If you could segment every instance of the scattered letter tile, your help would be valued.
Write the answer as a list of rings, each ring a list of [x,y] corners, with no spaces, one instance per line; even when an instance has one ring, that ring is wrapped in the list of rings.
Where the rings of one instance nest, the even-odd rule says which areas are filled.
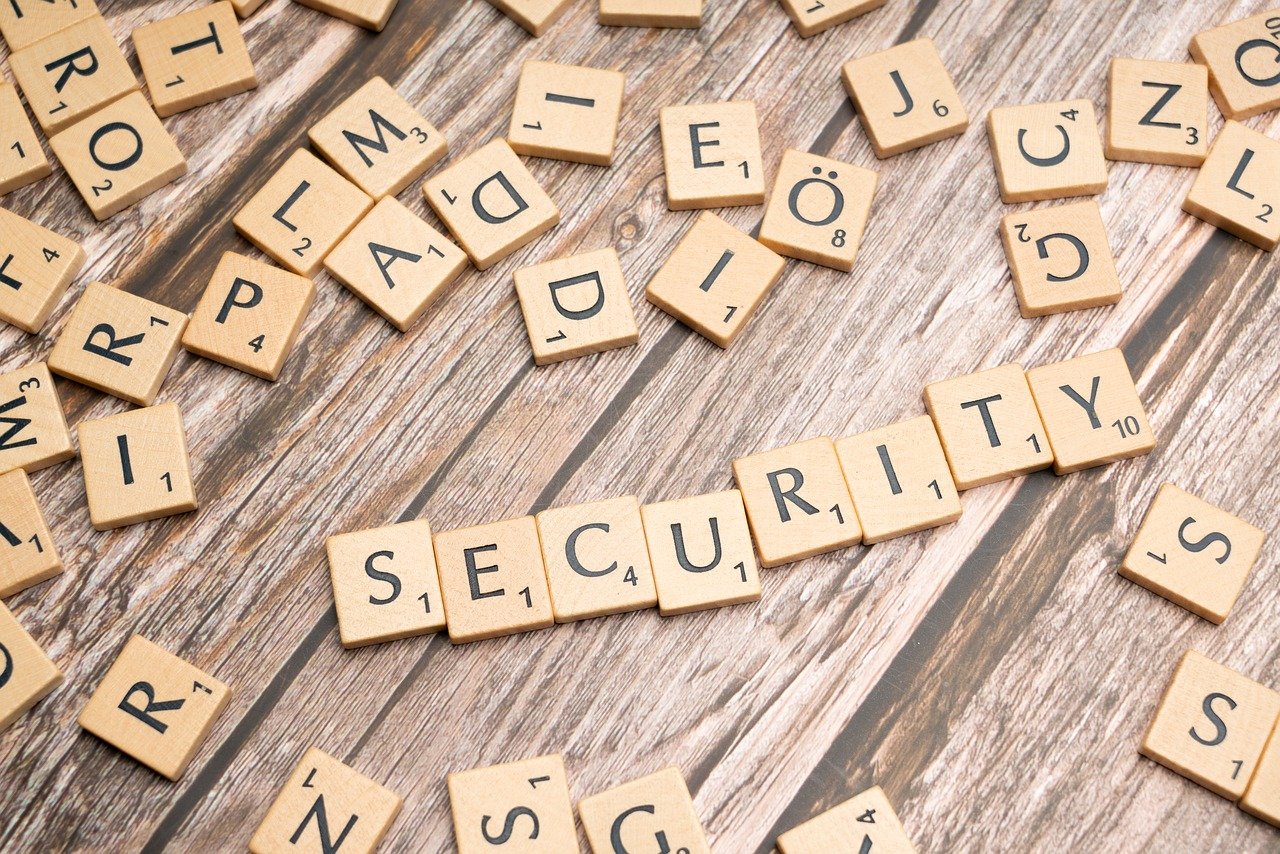
[[[755,104],[748,101],[738,101],[663,107],[660,113],[660,122],[669,209],[680,210],[762,204],[764,198],[764,174]]]
[[[30,473],[74,457],[75,451],[54,382],[45,362],[31,364],[0,376],[0,473],[20,468]]]
[[[257,88],[257,78],[233,8],[229,2],[216,2],[203,7],[139,27],[132,36],[149,93],[158,115],[165,117]]]
[[[870,851],[879,854],[915,854],[915,849],[882,789],[875,786],[826,811],[783,834],[777,840],[778,854],[865,854]]]
[[[458,854],[482,854],[511,841],[511,848],[525,854],[560,854],[578,850],[577,832],[562,756],[554,754],[526,760],[450,773],[447,782]]]
[[[508,137],[509,144],[518,154],[604,166],[612,163],[623,98],[625,76],[617,71],[529,60],[522,67]]]
[[[85,262],[86,256],[80,244],[0,207],[0,296],[0,319],[28,332],[36,332],[40,330]]]
[[[517,23],[534,37],[540,36],[569,8],[570,0],[489,0],[489,2]]]
[[[781,0],[782,6],[792,21],[799,35],[803,38],[807,38],[873,10],[883,6],[887,0]]]
[[[382,32],[400,0],[298,0],[301,4],[375,32]]]
[[[620,262],[614,249],[606,248],[518,269],[514,275],[516,289],[536,364],[544,365],[589,354],[632,345],[638,341],[638,332]]]
[[[613,26],[676,28],[696,28],[701,27],[703,0],[664,0],[658,3],[651,0],[599,0],[598,22],[602,25]]]
[[[1000,232],[1022,316],[1035,317],[1067,311],[1114,304],[1122,297],[1122,290],[1099,207],[1094,200],[1007,214],[1001,221]]]
[[[0,80],[0,197],[51,174],[52,168],[29,121],[16,90],[11,84]]]
[[[9,0],[0,5],[0,30],[10,50],[16,52],[81,21],[100,15],[94,0]]]
[[[1233,121],[1228,121],[1216,138],[1212,148],[1182,206],[1185,211],[1265,250],[1272,251],[1280,244],[1280,148],[1280,142]]]
[[[1082,100],[993,108],[988,115],[987,126],[1002,200],[1007,203],[1052,199],[1100,193],[1107,186],[1108,177],[1092,101]]]
[[[230,0],[237,14],[241,18],[246,18],[253,14],[267,0]]]
[[[1247,118],[1280,107],[1280,14],[1274,9],[1197,34],[1192,38],[1189,49],[1196,62],[1208,67],[1210,88],[1224,117],[1235,120]]]
[[[783,155],[776,182],[759,231],[759,241],[779,254],[848,272],[852,269],[870,212],[878,179],[877,172],[793,149],[788,149]]]
[[[1208,148],[1208,72],[1203,65],[1120,58],[1113,58],[1110,67],[1106,155],[1108,159],[1185,166],[1198,166],[1205,158]]]
[[[711,854],[685,781],[678,767],[668,768],[583,799],[578,804],[578,812],[592,851],[601,854],[618,850],[641,851],[653,846],[655,839],[665,837],[666,849],[673,852],[680,851],[690,854]]]
[[[7,597],[46,580],[62,572],[63,566],[52,537],[25,472],[19,469],[0,475],[0,597]]]
[[[4,732],[19,717],[60,684],[63,678],[62,673],[17,621],[7,607],[0,603],[0,657],[9,662],[9,672],[6,679],[0,683],[0,733]]]
[[[1280,721],[1278,721],[1257,764],[1256,770],[1238,806],[1245,811],[1280,828],[1280,736],[1276,735],[1280,728]]]

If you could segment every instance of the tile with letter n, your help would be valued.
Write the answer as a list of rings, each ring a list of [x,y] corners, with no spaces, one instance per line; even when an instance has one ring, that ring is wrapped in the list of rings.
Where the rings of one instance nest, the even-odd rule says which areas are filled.
[[[222,1],[142,26],[133,32],[132,37],[151,99],[159,116],[166,117],[257,88],[256,74],[231,2]]]
[[[514,275],[516,289],[536,364],[544,365],[590,354],[632,345],[638,341],[638,331],[618,255],[613,248],[605,248],[518,269]]]
[[[171,402],[94,420],[84,421],[77,425],[91,522],[97,530],[104,530],[195,510],[198,506],[192,481],[185,434],[178,406]]]
[[[625,78],[623,74],[612,70],[529,60],[522,65],[507,141],[518,154],[604,166],[610,165],[613,160],[618,126],[623,100]]]
[[[598,22],[602,25],[616,26],[671,28],[699,28],[702,22],[703,0],[667,0],[658,4],[650,0],[599,0]]]
[[[711,854],[686,783],[680,769],[670,767],[582,799],[578,804],[578,812],[592,852],[642,851],[653,847],[655,840],[666,840],[662,847],[667,851],[691,854]]]
[[[254,854],[296,854],[300,852],[355,854],[373,854],[395,820],[403,803],[400,796],[319,749],[313,747],[307,749],[250,840],[248,850]]]
[[[756,109],[752,101],[735,101],[662,107],[660,114],[660,124],[669,210],[682,210],[762,204],[765,182]]]
[[[25,472],[17,469],[0,475],[0,597],[7,597],[51,578],[63,572],[63,564],[58,554],[51,534]]]
[[[76,453],[53,379],[45,363],[41,362],[22,367],[0,376],[0,473],[20,468],[31,473],[74,457]]]
[[[62,673],[18,622],[6,606],[0,603],[0,733],[4,732],[24,713],[63,682]]]
[[[1280,142],[1235,121],[1228,121],[1218,135],[1182,206],[1185,211],[1267,251],[1273,251],[1280,243]]]
[[[879,176],[873,171],[790,148],[784,152],[772,195],[767,206],[759,233],[759,241],[779,254],[848,272],[852,269],[870,212]]]
[[[761,594],[759,575],[741,492],[734,489],[641,506],[641,513],[657,590],[660,615],[669,616],[757,601]]]
[[[8,83],[0,79],[0,197],[51,174],[52,168],[31,125],[16,89]]]
[[[95,0],[8,0],[0,5],[0,32],[11,51],[15,52],[84,20],[100,15]]]
[[[783,8],[792,21],[798,34],[803,38],[807,38],[873,10],[882,7],[888,0],[780,0]]]
[[[1105,152],[1107,159],[1184,166],[1199,166],[1208,152],[1208,71],[1203,65],[1122,58],[1113,58],[1110,64]]]
[[[1055,472],[1060,475],[1148,453],[1155,447],[1156,439],[1147,418],[1123,353],[1118,349],[1110,349],[1031,369],[1026,375],[1053,453]]]
[[[0,207],[0,296],[0,319],[28,332],[36,332],[41,329],[72,281],[84,265],[86,258],[83,248],[76,242]]]
[[[1111,305],[1121,300],[1122,290],[1101,212],[1095,200],[1086,201],[1007,214],[1001,221],[1000,233],[1022,316],[1037,317],[1067,311]]]
[[[555,21],[559,19],[570,5],[570,0],[489,0],[490,3],[535,37],[542,35]]]
[[[886,795],[879,786],[875,786],[801,824],[777,837],[778,854],[915,854],[915,849]]]
[[[382,32],[400,0],[296,0],[301,4],[375,32]]]
[[[480,854],[505,846],[522,854],[562,854],[579,851],[577,833],[563,759],[558,753],[530,759],[447,774],[447,783],[458,854]]]
[[[1161,699],[1140,748],[1142,754],[1223,797],[1237,802],[1246,789],[1280,711],[1280,694],[1193,650],[1188,650],[1181,659]]]
[[[1275,826],[1280,827],[1280,734],[1280,718],[1273,729],[1263,753],[1257,762],[1256,769],[1244,794],[1238,802],[1239,807],[1246,812]]]
[[[1280,107],[1280,9],[1274,9],[1196,34],[1191,40],[1188,50],[1196,62],[1208,68],[1210,89],[1224,117],[1233,120],[1240,120]]]
[[[995,108],[988,113],[987,129],[1002,201],[1011,203],[1098,194],[1104,190],[1109,179],[1092,102],[1086,99]]]

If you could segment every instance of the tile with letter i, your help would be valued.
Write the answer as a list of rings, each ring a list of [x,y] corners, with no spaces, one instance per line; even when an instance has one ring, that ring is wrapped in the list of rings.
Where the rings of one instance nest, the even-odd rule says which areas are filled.
[[[166,117],[257,88],[256,74],[232,5],[226,0],[139,27],[133,32],[132,37],[152,102],[158,115]]]
[[[882,789],[875,786],[828,810],[779,836],[777,842],[779,854],[910,854],[915,854],[915,849]]]
[[[4,732],[24,713],[57,687],[63,680],[62,673],[17,621],[7,607],[0,603],[0,733]]]
[[[52,168],[28,119],[16,89],[8,83],[0,79],[0,197],[51,174]]]
[[[988,114],[987,127],[1002,201],[1011,203],[1098,194],[1105,189],[1108,179],[1107,170],[1092,102],[1086,99],[995,108]]]
[[[301,4],[325,13],[374,32],[382,32],[400,0],[298,0]]]
[[[1022,316],[1031,318],[1067,311],[1111,305],[1121,300],[1122,290],[1101,212],[1095,200],[1074,203],[1007,214],[1001,221],[1000,233]]]
[[[1280,107],[1280,9],[1274,9],[1197,34],[1190,41],[1189,50],[1196,62],[1208,68],[1210,89],[1224,117],[1233,120],[1243,119]]]
[[[883,6],[888,0],[780,0],[783,8],[792,21],[799,35],[803,38],[807,38],[873,10]]]
[[[560,18],[569,6],[570,0],[489,0],[490,3],[535,37],[542,35],[554,22]]]
[[[669,767],[660,771],[585,798],[578,802],[578,813],[593,854],[610,854],[617,851],[642,851],[653,847],[656,839],[663,850],[693,854],[711,854],[686,783],[678,767]]]
[[[0,475],[0,597],[7,597],[49,579],[63,571],[63,564],[57,552],[53,539],[25,472],[18,469]]]
[[[1275,826],[1280,827],[1280,734],[1280,719],[1278,719],[1246,790],[1237,804],[1242,810]]]
[[[514,275],[516,289],[536,364],[545,365],[585,355],[633,345],[638,341],[638,331],[619,259],[614,248],[606,248],[518,269]]]
[[[784,152],[775,184],[759,232],[759,242],[781,255],[806,261],[846,272],[852,269],[871,209],[878,178],[874,171],[789,148]]]
[[[660,112],[660,124],[669,210],[682,210],[762,204],[764,200],[764,174],[756,109],[753,102],[737,101],[663,107]]]
[[[522,65],[507,141],[518,154],[604,166],[612,164],[623,99],[625,76],[617,71],[531,60]]]
[[[1208,152],[1208,71],[1203,65],[1122,58],[1112,58],[1110,69],[1105,151],[1107,159],[1184,166],[1199,166]]]
[[[52,376],[44,362],[25,366],[0,376],[0,473],[20,468],[31,473],[74,457],[76,453]]]
[[[1273,251],[1280,243],[1280,154],[1280,142],[1234,121],[1228,121],[1218,135],[1182,206],[1183,210],[1266,251]]]
[[[84,20],[99,16],[99,11],[94,0],[8,0],[0,5],[0,32],[11,51],[15,52]]]
[[[578,851],[577,833],[563,759],[558,753],[530,759],[448,774],[447,781],[456,843],[459,854],[480,854],[511,843],[507,848],[526,854],[561,854]]]
[[[373,854],[395,820],[403,804],[400,796],[322,751],[313,747],[307,749],[250,840],[248,850],[254,854],[296,854],[300,852],[355,854]]]
[[[85,262],[86,254],[78,243],[0,207],[0,301],[0,319],[28,332],[36,332],[40,330]]]
[[[1280,694],[1193,650],[1188,650],[1181,659],[1166,689],[1140,747],[1142,754],[1223,797],[1236,802],[1245,791],[1280,711]]]

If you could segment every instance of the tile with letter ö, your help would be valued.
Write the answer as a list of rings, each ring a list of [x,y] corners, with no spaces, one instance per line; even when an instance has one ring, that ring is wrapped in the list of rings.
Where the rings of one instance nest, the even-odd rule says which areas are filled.
[[[83,248],[76,242],[0,207],[0,295],[0,319],[28,332],[36,332],[41,329],[72,281],[84,265],[86,258]]]
[[[852,269],[870,212],[879,176],[873,171],[790,148],[784,152],[774,187],[759,232],[759,242],[781,255],[848,272]]]
[[[17,621],[7,607],[0,603],[0,733],[4,732],[24,713],[52,691],[63,681],[62,673]]]
[[[480,854],[505,846],[522,854],[564,854],[578,851],[577,833],[563,759],[558,753],[530,759],[447,774],[447,783],[458,854]]]
[[[298,0],[301,4],[375,32],[382,32],[400,0]]]
[[[1109,180],[1092,101],[1085,99],[1068,101],[993,108],[988,115],[987,129],[1002,200],[1006,203],[1053,199],[1101,193]]]
[[[1280,154],[1280,142],[1234,121],[1228,121],[1218,135],[1182,206],[1185,211],[1267,251],[1273,251],[1280,243]]]
[[[651,0],[599,0],[598,22],[602,25],[611,26],[672,28],[699,28],[702,22],[703,0],[666,0],[658,4]]]
[[[518,24],[533,36],[537,37],[544,33],[565,11],[569,6],[571,0],[489,0],[490,3]]]
[[[1121,300],[1122,290],[1100,210],[1095,200],[1086,201],[1007,214],[1001,221],[1000,233],[1022,316],[1035,317],[1067,311],[1111,305]]]
[[[659,111],[668,206],[671,211],[762,204],[765,182],[756,109],[752,101],[736,101],[668,106]]]
[[[888,0],[779,0],[793,23],[798,34],[803,38],[807,38],[873,10],[882,7]]]
[[[638,331],[619,259],[614,248],[605,248],[518,269],[514,274],[516,290],[536,364],[543,365],[635,344],[638,340]]]
[[[0,80],[0,197],[51,174],[52,168],[31,125],[16,89],[6,81]]]
[[[11,51],[15,52],[86,19],[99,16],[99,11],[94,0],[10,0],[0,5],[0,32]]]
[[[140,27],[134,31],[132,37],[152,102],[158,115],[164,117],[204,105],[254,89],[257,85],[256,74],[232,5],[224,0]]]
[[[777,843],[779,854],[890,854],[915,854],[915,849],[882,789],[875,786],[828,810],[779,836]]]
[[[25,472],[16,469],[0,476],[0,597],[7,597],[51,578],[63,572],[63,564],[58,554],[51,534]]]
[[[53,379],[45,363],[40,362],[25,366],[0,376],[0,473],[19,468],[31,473],[74,457],[76,453]]]
[[[1199,166],[1208,152],[1208,72],[1204,65],[1121,58],[1111,60],[1109,77],[1106,143],[1105,150],[1107,159],[1184,166]]]
[[[531,60],[522,65],[507,141],[518,154],[604,166],[612,164],[626,78],[618,71]]]
[[[677,767],[670,767],[585,798],[578,802],[578,813],[593,853],[604,854],[608,852],[646,850],[643,846],[652,847],[656,839],[665,839],[665,850],[690,854],[711,854],[683,776]]]
[[[1189,51],[1196,62],[1208,67],[1210,89],[1224,117],[1233,120],[1243,119],[1280,107],[1280,9],[1274,9],[1196,34],[1190,42]]]

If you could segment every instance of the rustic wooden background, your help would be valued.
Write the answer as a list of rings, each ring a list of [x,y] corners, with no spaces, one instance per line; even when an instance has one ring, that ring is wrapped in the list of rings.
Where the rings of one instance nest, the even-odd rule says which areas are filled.
[[[1171,480],[1271,531],[1280,529],[1277,265],[1272,257],[1179,212],[1193,170],[1117,163],[1101,203],[1126,290],[1120,305],[1037,320],[1020,319],[996,230],[1000,205],[982,123],[993,105],[1086,96],[1104,108],[1107,63],[1114,54],[1183,61],[1192,33],[1266,8],[1262,0],[899,1],[811,40],[799,40],[776,0],[711,0],[700,31],[599,28],[586,0],[536,41],[482,0],[405,0],[379,36],[283,0],[272,0],[245,25],[261,83],[257,91],[165,120],[190,160],[190,175],[101,226],[94,223],[63,172],[11,195],[4,205],[84,241],[90,265],[42,335],[0,330],[3,371],[45,357],[83,283],[98,278],[189,312],[224,249],[254,254],[230,227],[234,212],[305,139],[306,128],[374,73],[389,79],[447,134],[456,157],[505,132],[520,62],[529,57],[617,68],[628,74],[628,97],[613,169],[527,160],[564,213],[558,229],[484,274],[469,273],[405,336],[325,276],[295,352],[276,385],[183,353],[160,395],[183,406],[202,510],[105,534],[90,530],[78,461],[33,477],[68,571],[7,603],[66,673],[66,683],[0,737],[0,846],[8,850],[241,850],[305,746],[322,747],[405,797],[384,850],[451,850],[446,771],[563,751],[577,798],[673,763],[682,767],[717,852],[767,852],[778,833],[875,782],[883,785],[921,850],[1276,850],[1280,833],[1137,754],[1137,745],[1175,661],[1189,645],[1270,685],[1280,686],[1276,542],[1269,543],[1229,621],[1217,628],[1116,576],[1115,568],[1160,482]],[[729,487],[731,458],[820,434],[843,435],[921,413],[924,383],[1013,360],[1032,366],[1115,345],[1124,347],[1161,443],[1151,456],[1061,478],[1045,473],[966,492],[962,520],[946,528],[765,571],[761,603],[663,620],[652,610],[457,648],[430,636],[347,652],[339,647],[323,545],[325,535],[423,516],[441,530],[629,492],[653,501]],[[770,178],[784,147],[803,148],[880,170],[881,186],[856,269],[851,276],[795,262],[731,351],[719,350],[642,301],[643,287],[695,216],[666,211],[656,113],[662,105],[734,98],[757,102]],[[171,784],[78,729],[74,718],[130,633],[140,632],[233,685],[237,693],[183,780]],[[640,346],[541,369],[533,367],[510,276],[518,265],[611,244],[620,250],[641,327]],[[838,80],[842,61],[920,35],[932,35],[975,121],[964,136],[878,163]],[[197,4],[104,0],[101,9],[122,44],[136,26]],[[61,381],[69,422],[124,410],[122,402]],[[761,207],[724,211],[731,223],[753,229]],[[428,218],[417,183],[401,197]],[[1278,115],[1248,122],[1276,135]]]

